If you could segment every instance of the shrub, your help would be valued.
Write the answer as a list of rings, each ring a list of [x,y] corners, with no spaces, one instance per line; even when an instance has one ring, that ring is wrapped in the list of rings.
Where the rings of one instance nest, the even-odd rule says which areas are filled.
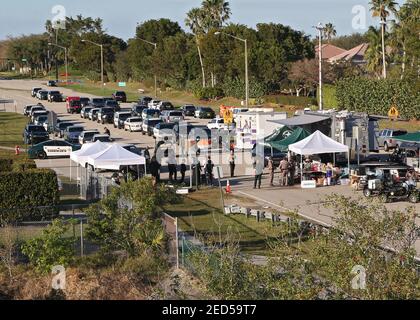
[[[2,210],[0,213],[0,222],[13,222],[25,220],[41,220],[49,218],[55,214],[55,209],[46,209],[38,207],[47,207],[51,208],[57,205],[59,200],[59,195],[57,177],[55,172],[51,170],[39,169],[19,172],[6,172],[0,173],[0,207]]]
[[[281,95],[279,96],[270,96],[266,97],[266,102],[271,103],[275,103],[281,105],[288,105],[302,107],[307,107],[313,105],[317,105],[317,100],[314,98],[310,97],[286,96]]]
[[[410,119],[420,119],[420,92],[418,89],[418,84],[408,81],[392,79],[382,79],[378,80],[374,79],[360,78],[356,77],[339,80],[337,83],[337,90],[336,95],[339,107],[345,109],[362,112],[367,112],[371,114],[387,115],[392,105],[396,105],[402,117]]]
[[[11,159],[0,159],[0,172],[10,172],[12,170],[13,160]]]
[[[208,87],[204,88],[196,88],[194,92],[194,94],[198,99],[203,100],[209,100],[218,99],[224,97],[224,93],[222,88],[218,87]]]
[[[326,84],[326,85],[323,86],[323,104],[326,108],[330,109],[336,109],[339,107],[338,102],[336,96],[336,88],[335,86]]]
[[[232,79],[224,82],[223,86],[223,90],[226,96],[233,97],[239,99],[245,99],[245,81],[238,79]],[[260,98],[264,96],[268,91],[266,86],[262,83],[252,79],[249,82],[249,98]]]
[[[32,239],[22,245],[22,251],[28,258],[30,262],[36,269],[38,271],[42,273],[47,273],[51,272],[51,268],[57,265],[68,266],[72,261],[74,252],[73,251],[74,239],[65,237],[66,232],[69,230],[69,224],[65,224],[62,220],[55,219],[52,224],[45,229],[40,237]]]

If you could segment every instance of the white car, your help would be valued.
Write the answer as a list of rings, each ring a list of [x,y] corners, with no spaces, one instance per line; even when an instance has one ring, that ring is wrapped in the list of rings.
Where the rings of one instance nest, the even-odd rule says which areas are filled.
[[[124,126],[126,120],[131,117],[131,111],[119,111],[114,114],[114,118],[113,122],[114,124],[114,128],[122,129]]]
[[[99,134],[98,130],[86,130],[88,131],[83,131],[79,136],[78,138],[80,146],[86,143],[91,143],[94,136]]]
[[[216,119],[212,119],[207,125],[207,126],[210,130],[215,129],[217,129],[218,130],[227,128],[227,125],[225,125],[224,120],[223,118],[214,118]]]
[[[142,118],[138,117],[129,117],[124,123],[124,130],[127,131],[133,132],[136,131],[142,131]]]
[[[156,99],[152,100],[148,103],[148,108],[151,109],[158,109],[158,106],[161,102],[161,100],[154,100]]]

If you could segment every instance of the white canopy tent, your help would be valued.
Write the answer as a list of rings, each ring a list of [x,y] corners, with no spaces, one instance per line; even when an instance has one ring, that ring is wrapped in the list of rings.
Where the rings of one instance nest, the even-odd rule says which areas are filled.
[[[289,150],[297,154],[304,156],[310,155],[319,154],[333,153],[334,155],[337,153],[348,153],[348,169],[350,174],[350,148],[347,146],[338,142],[327,136],[318,130],[314,133],[308,137],[294,144],[289,145]],[[303,157],[301,157],[301,176],[303,171]]]
[[[70,158],[70,159],[85,168],[88,160],[88,157],[92,155],[97,154],[104,151],[110,147],[110,145],[111,144],[98,141],[97,142],[88,144],[83,144],[81,149],[77,151],[71,153]]]
[[[94,167],[95,169],[116,170],[120,170],[121,167],[135,165],[137,166],[142,165],[146,166],[146,161],[145,157],[140,156],[125,149],[117,144],[113,144],[107,148],[95,154],[89,155],[87,158],[87,163]]]

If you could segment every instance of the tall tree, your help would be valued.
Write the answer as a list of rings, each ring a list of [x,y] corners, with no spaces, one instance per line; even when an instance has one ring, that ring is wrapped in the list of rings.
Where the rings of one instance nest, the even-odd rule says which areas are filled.
[[[186,26],[190,28],[191,32],[194,34],[198,53],[201,67],[202,75],[202,84],[203,88],[206,87],[206,79],[205,72],[202,55],[200,47],[200,42],[204,34],[204,28],[203,24],[204,14],[202,9],[198,8],[192,8],[187,14],[185,21]]]
[[[204,0],[202,3],[202,10],[204,14],[204,25],[207,31],[214,29],[220,29],[223,25],[223,24],[229,20],[231,12],[229,2],[222,0]]]
[[[396,14],[398,4],[392,0],[371,0],[370,4],[373,17],[379,17],[381,21],[381,27],[382,47],[382,51],[383,73],[383,77],[386,78],[387,77],[386,68],[386,57],[385,36],[386,24],[388,16],[392,13]]]
[[[323,33],[324,31],[324,35],[327,39],[328,43],[330,43],[331,39],[331,38],[335,37],[337,33],[335,27],[332,23],[327,23],[324,28]]]
[[[379,77],[380,73],[381,65],[385,64],[382,62],[383,56],[381,50],[382,49],[381,42],[381,36],[379,30],[374,28],[373,26],[370,26],[368,31],[367,31],[366,35],[369,41],[369,46],[366,52],[367,70],[372,73]]]

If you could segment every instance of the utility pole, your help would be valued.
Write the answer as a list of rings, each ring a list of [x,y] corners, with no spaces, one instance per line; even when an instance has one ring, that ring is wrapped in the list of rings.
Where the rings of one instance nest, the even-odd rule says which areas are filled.
[[[155,71],[154,73],[154,85],[155,97],[156,99],[158,95],[157,92],[157,76]],[[147,40],[140,38],[137,39],[146,43],[154,46],[154,50],[156,51],[157,47],[157,43],[151,42]]]
[[[318,51],[319,61],[319,110],[323,112],[323,95],[322,84],[323,86],[322,77],[322,58],[323,60],[322,51],[322,34],[324,30],[322,23],[320,23],[315,27],[318,31],[319,43]]]
[[[387,78],[386,61],[386,57],[385,38],[385,33],[386,21],[382,20],[381,19],[380,25],[381,23],[381,29],[382,47],[383,71],[383,78],[385,79]]]
[[[82,39],[84,40],[80,40],[84,43],[89,43],[97,46],[100,47],[101,51],[101,85],[103,89],[104,87],[104,59],[103,44],[101,44],[88,40]]]

